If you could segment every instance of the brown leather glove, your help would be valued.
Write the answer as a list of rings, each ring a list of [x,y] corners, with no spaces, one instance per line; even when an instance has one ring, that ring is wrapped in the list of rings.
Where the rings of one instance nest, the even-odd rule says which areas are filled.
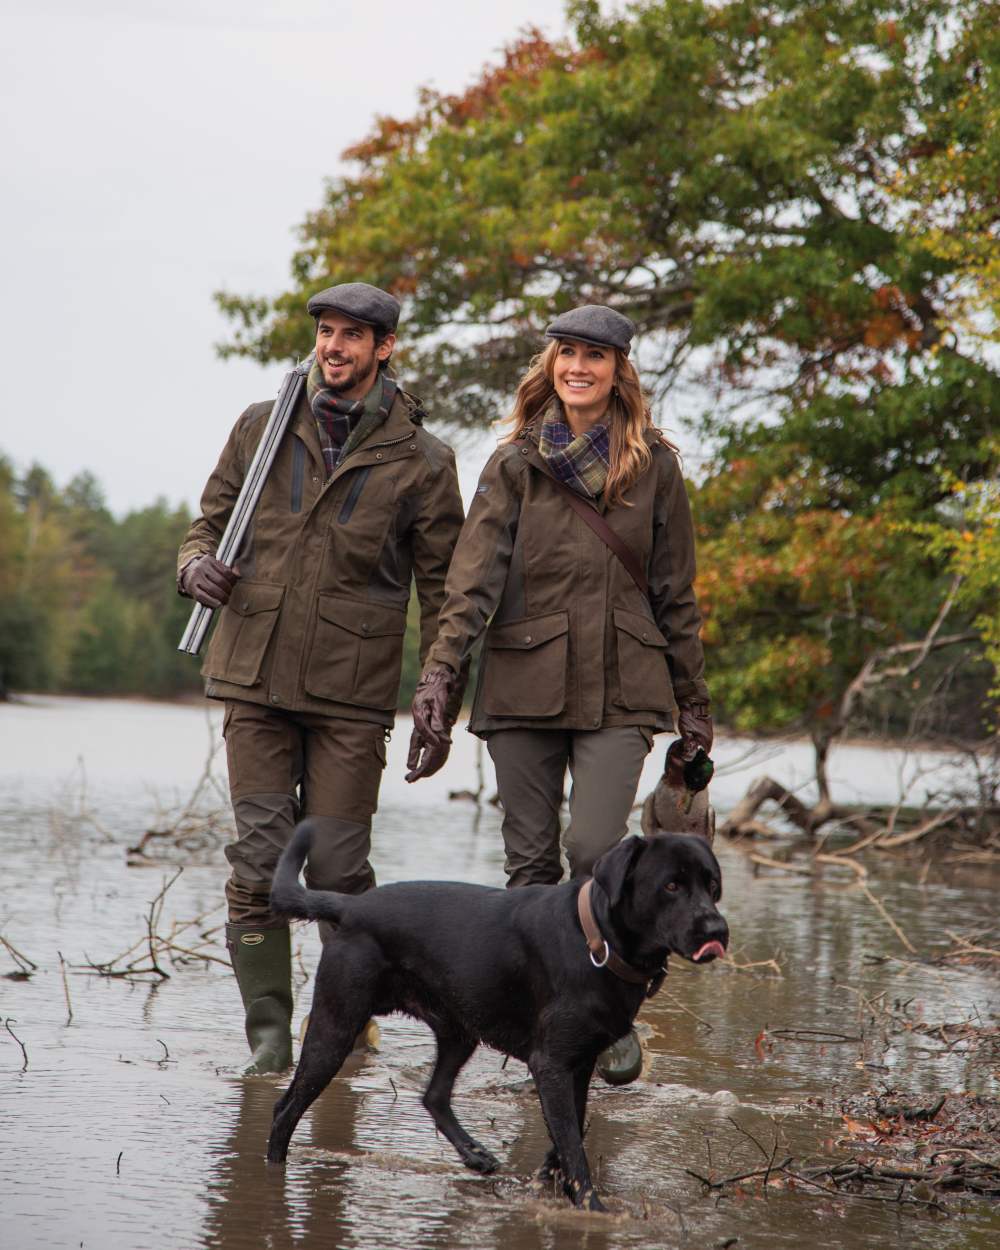
[[[193,559],[185,567],[181,576],[181,589],[201,604],[213,609],[220,608],[226,604],[240,575],[235,569],[229,567],[210,554],[204,554]]]
[[[411,710],[414,723],[407,760],[408,770],[405,778],[408,783],[435,774],[447,760],[451,744],[450,731],[452,720],[449,714],[448,705],[456,675],[445,666],[425,671],[417,685]]]
[[[679,712],[677,722],[677,731],[681,738],[682,744],[680,754],[685,761],[693,759],[699,747],[703,748],[706,754],[710,755],[714,737],[713,723],[708,701],[692,700],[679,705]]]

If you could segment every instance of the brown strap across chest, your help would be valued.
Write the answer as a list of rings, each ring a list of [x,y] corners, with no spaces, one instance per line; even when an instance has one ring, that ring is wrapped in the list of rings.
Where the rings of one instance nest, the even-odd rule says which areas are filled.
[[[593,879],[588,879],[580,889],[577,902],[578,915],[589,949],[591,961],[598,968],[605,967],[619,978],[634,984],[646,985],[646,997],[652,997],[659,989],[666,974],[666,967],[651,976],[637,970],[616,954],[602,934],[593,912],[591,897]]]
[[[625,541],[609,526],[602,515],[593,507],[585,502],[577,492],[564,483],[554,478],[550,478],[553,484],[562,494],[571,507],[592,530],[618,558],[635,583],[641,593],[648,598],[648,583],[635,554]]]

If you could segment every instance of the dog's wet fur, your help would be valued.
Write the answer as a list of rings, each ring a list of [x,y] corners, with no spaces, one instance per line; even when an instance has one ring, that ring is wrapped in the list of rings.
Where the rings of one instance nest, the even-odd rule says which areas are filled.
[[[588,1089],[599,1052],[627,1033],[644,1000],[644,988],[593,965],[576,912],[581,880],[509,890],[450,882],[411,882],[386,885],[356,896],[306,889],[298,880],[309,851],[312,830],[308,819],[299,826],[281,858],[272,884],[271,905],[275,915],[328,921],[333,929],[322,950],[307,1031],[293,1081],[276,1105],[266,1156],[271,1163],[283,1163],[298,1120],[340,1069],[370,1016],[400,1011],[428,1023],[437,1038],[437,1060],[422,1102],[467,1167],[483,1173],[497,1169],[499,1161],[460,1126],[450,1097],[459,1072],[480,1043],[525,1062],[534,1080],[552,1144],[538,1176],[548,1184],[556,1177],[576,1206],[604,1210],[592,1183],[582,1137]],[[593,910],[603,935],[617,954],[652,979],[671,954],[691,959],[710,943],[728,944],[728,928],[716,905],[721,895],[720,866],[703,838],[660,832],[647,837],[628,837],[602,856],[594,868]]]

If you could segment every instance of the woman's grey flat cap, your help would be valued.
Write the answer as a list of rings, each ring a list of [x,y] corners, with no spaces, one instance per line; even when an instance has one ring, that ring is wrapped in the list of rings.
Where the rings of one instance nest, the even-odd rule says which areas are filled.
[[[400,304],[391,294],[370,284],[359,282],[335,285],[314,295],[307,302],[307,311],[316,318],[325,310],[335,311],[365,324],[386,328],[394,332],[397,326],[400,312]]]
[[[635,325],[629,318],[606,306],[598,305],[585,305],[560,315],[546,328],[545,335],[555,339],[573,339],[597,345],[616,347],[628,355],[632,338],[635,332]]]

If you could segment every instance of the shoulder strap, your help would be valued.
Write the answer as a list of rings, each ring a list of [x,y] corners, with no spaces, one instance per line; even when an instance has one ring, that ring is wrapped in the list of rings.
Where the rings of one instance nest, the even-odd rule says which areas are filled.
[[[570,487],[554,478],[550,478],[556,488],[561,492],[568,503],[593,531],[618,558],[644,597],[648,597],[648,584],[635,553],[619,535],[615,533],[596,509],[588,504]]]

